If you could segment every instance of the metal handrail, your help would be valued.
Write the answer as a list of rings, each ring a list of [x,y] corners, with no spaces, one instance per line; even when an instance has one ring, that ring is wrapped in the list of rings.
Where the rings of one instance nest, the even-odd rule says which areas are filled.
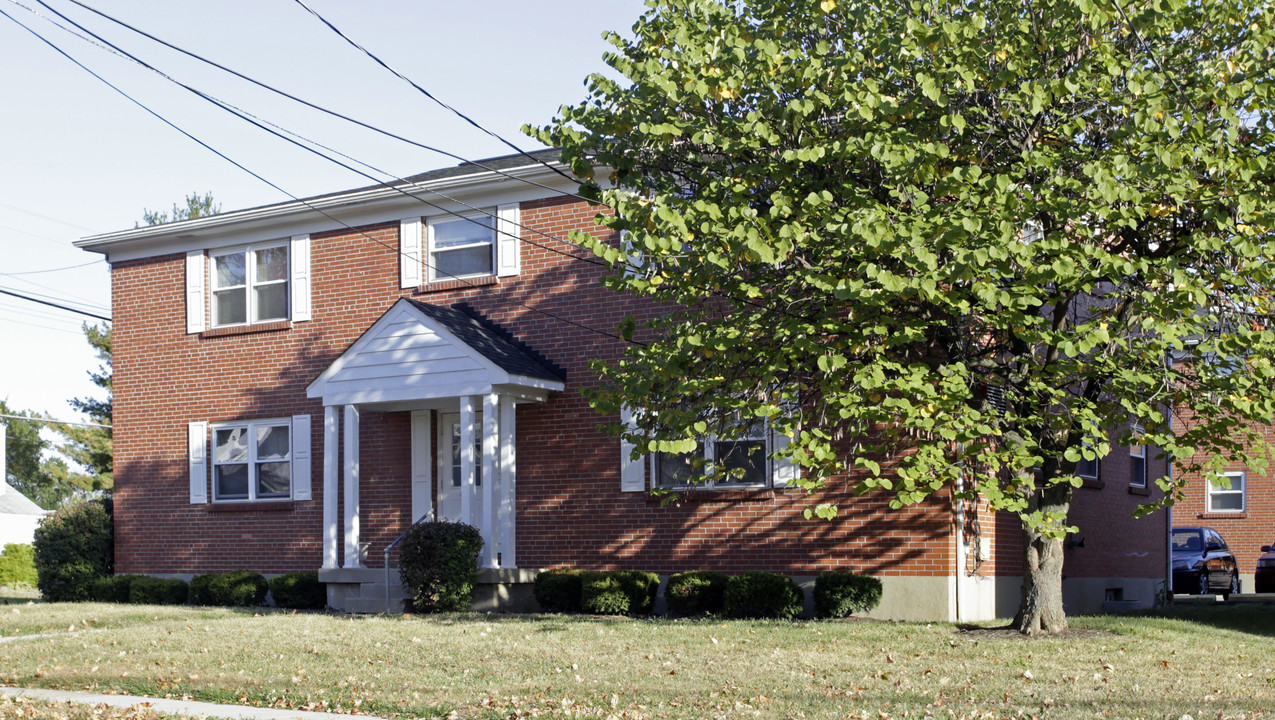
[[[434,519],[434,512],[431,508],[426,514],[416,520],[383,550],[383,562],[385,583],[385,605],[387,614],[391,611],[390,571],[389,557],[392,549],[402,541],[415,525],[428,521],[432,522]]]

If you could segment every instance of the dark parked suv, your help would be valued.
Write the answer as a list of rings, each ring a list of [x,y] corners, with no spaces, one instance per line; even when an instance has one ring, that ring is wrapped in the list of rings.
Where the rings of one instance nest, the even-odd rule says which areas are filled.
[[[1259,557],[1255,573],[1255,586],[1254,591],[1260,593],[1275,593],[1275,545],[1261,547],[1263,555]]]
[[[1174,527],[1172,531],[1173,578],[1173,591],[1180,594],[1221,594],[1225,598],[1240,591],[1237,561],[1220,534],[1211,528],[1203,527]]]

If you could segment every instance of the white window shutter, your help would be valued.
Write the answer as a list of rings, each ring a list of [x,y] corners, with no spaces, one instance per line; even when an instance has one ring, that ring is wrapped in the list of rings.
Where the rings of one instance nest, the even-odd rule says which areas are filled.
[[[800,466],[793,462],[790,457],[776,457],[772,460],[773,470],[772,482],[775,487],[782,487],[800,477]],[[770,427],[772,453],[778,453],[787,448],[791,441],[789,437]]]
[[[414,288],[422,285],[422,225],[420,217],[401,219],[400,224],[400,246],[399,250],[400,276],[400,288]]]
[[[298,501],[309,501],[312,497],[312,448],[311,419],[310,415],[293,415],[292,420],[292,499]]]
[[[188,426],[188,453],[190,500],[190,504],[205,504],[208,500],[207,477],[207,456],[208,426],[206,422],[191,422]]]
[[[310,235],[292,236],[289,256],[291,263],[291,292],[292,298],[291,321],[309,321],[312,317]]]
[[[206,328],[206,296],[205,289],[207,277],[204,251],[188,251],[186,258],[185,277],[186,283],[186,322],[188,334],[203,332]]]
[[[642,457],[632,459],[632,453],[635,448],[634,444],[621,438],[620,446],[621,492],[641,492],[646,490],[645,475],[645,464]],[[629,430],[636,427],[631,409],[627,407],[622,407],[620,413],[620,420]]]
[[[500,205],[497,209],[497,275],[502,277],[516,275],[520,272],[521,236],[521,220],[519,204]]]

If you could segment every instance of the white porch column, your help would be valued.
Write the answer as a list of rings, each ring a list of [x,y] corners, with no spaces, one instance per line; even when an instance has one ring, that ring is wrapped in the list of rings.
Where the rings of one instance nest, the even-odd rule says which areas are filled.
[[[494,500],[494,488],[500,483],[499,464],[499,447],[498,426],[500,421],[499,396],[493,393],[484,396],[483,403],[482,473],[484,480],[482,487],[482,515],[479,528],[482,534],[484,544],[480,561],[481,566],[492,568],[497,567],[497,549],[495,530],[496,504]]]
[[[361,567],[359,559],[359,410],[353,405],[345,405],[344,410],[344,452],[345,456],[344,471],[344,568],[356,568]]]
[[[470,396],[463,396],[459,398],[460,446],[460,465],[461,485],[460,489],[461,522],[473,525],[473,498],[475,487],[475,459],[474,455],[475,433],[475,421],[474,398]]]
[[[499,447],[501,452],[499,467],[500,479],[496,526],[500,556],[500,566],[504,568],[516,568],[515,545],[516,547],[515,506],[516,495],[515,488],[516,448],[515,406],[513,398],[508,396],[501,396],[500,401]]]
[[[339,454],[340,448],[339,419],[337,406],[325,406],[324,413],[323,488],[323,555],[322,568],[327,569],[339,568],[338,533]]]

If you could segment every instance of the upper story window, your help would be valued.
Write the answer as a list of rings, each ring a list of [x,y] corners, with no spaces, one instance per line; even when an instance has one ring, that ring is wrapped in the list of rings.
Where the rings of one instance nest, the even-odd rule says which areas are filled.
[[[496,267],[496,219],[488,214],[472,214],[460,217],[452,216],[430,218],[427,226],[428,258],[427,267],[430,281],[444,281],[450,279],[494,275]]]
[[[1221,474],[1229,481],[1230,488],[1215,485],[1210,482],[1207,486],[1207,512],[1245,512],[1245,499],[1246,471],[1239,471],[1228,471]]]
[[[286,242],[274,245],[251,247],[212,253],[212,303],[211,314],[213,327],[222,327],[288,319],[288,288],[289,266],[288,247]]]
[[[215,424],[212,429],[213,451],[213,497],[215,501],[283,500],[291,497],[292,467],[291,420],[279,419],[238,423]]]
[[[1135,426],[1132,431],[1132,440],[1129,447],[1130,457],[1130,485],[1134,487],[1147,487],[1147,480],[1146,447],[1143,437],[1143,429],[1139,426]]]

